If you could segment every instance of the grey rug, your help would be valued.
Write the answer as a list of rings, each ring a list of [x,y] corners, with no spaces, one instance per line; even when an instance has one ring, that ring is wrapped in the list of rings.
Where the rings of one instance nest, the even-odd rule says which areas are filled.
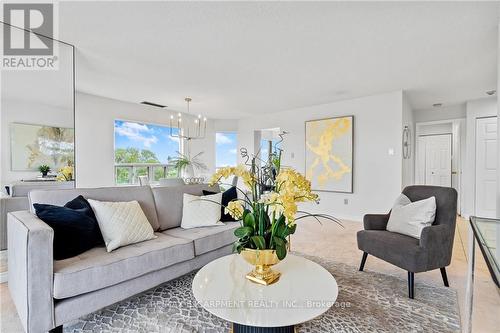
[[[460,320],[456,293],[453,289],[428,285],[416,282],[415,300],[407,299],[407,281],[396,277],[370,271],[360,272],[355,267],[316,257],[305,256],[325,267],[334,275],[339,285],[339,293],[336,305],[320,317],[296,327],[298,333],[340,332],[460,332]],[[198,332],[202,333],[229,332],[230,323],[215,317],[198,305],[191,291],[191,285],[195,272],[186,275],[85,317],[65,327],[64,332],[82,333],[87,332],[127,332],[189,333]]]

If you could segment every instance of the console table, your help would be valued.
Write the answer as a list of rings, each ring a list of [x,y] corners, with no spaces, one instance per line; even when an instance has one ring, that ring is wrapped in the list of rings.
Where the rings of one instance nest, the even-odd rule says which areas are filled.
[[[487,265],[489,271],[495,284],[499,287],[500,275],[500,219],[492,219],[470,216],[470,223],[468,253],[468,273],[466,291],[466,303],[465,323],[467,332],[472,332],[473,291],[474,285],[475,246],[476,240]]]
[[[244,276],[254,268],[244,261],[239,255],[233,254],[214,260],[202,268],[196,275],[193,280],[192,288],[194,296],[201,306],[214,315],[233,323],[233,333],[293,333],[295,325],[311,320],[319,316],[329,309],[335,303],[338,293],[338,288],[335,278],[323,267],[305,258],[290,254],[272,269],[282,273],[279,281],[269,286],[265,286],[251,282]]]

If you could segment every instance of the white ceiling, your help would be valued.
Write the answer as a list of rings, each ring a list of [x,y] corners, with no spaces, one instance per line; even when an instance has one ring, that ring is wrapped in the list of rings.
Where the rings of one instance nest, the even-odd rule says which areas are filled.
[[[134,102],[146,100],[166,105],[175,110],[185,110],[184,96],[193,96],[192,112],[204,114],[212,118],[235,118],[330,102],[337,100],[401,89],[407,90],[412,106],[417,109],[424,109],[437,102],[450,105],[485,96],[485,91],[496,88],[499,2],[388,2],[382,3],[364,2],[136,2],[60,2],[59,38],[77,46],[77,89],[84,92]]]

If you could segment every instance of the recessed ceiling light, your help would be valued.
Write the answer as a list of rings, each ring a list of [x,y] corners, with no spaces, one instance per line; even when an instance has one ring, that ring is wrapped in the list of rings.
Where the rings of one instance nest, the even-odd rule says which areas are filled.
[[[142,104],[155,107],[161,108],[165,108],[168,106],[164,105],[163,105],[151,102],[146,101],[143,101],[139,103]]]
[[[442,105],[442,103],[435,103],[431,105],[434,107],[441,107]]]
[[[488,90],[490,91],[486,91],[486,94],[490,96],[494,95],[496,92],[496,90]]]

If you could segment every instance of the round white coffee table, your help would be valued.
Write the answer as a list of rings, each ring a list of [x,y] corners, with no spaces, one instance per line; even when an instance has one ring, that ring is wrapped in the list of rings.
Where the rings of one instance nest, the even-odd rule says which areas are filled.
[[[267,286],[260,285],[247,280],[244,276],[254,268],[236,253],[214,260],[202,268],[194,277],[192,287],[194,296],[201,306],[214,315],[232,323],[234,333],[294,332],[294,326],[313,319],[324,313],[335,303],[338,293],[338,286],[334,277],[323,267],[307,259],[289,254],[283,261],[273,267],[273,270],[281,272],[281,277],[277,283]]]

